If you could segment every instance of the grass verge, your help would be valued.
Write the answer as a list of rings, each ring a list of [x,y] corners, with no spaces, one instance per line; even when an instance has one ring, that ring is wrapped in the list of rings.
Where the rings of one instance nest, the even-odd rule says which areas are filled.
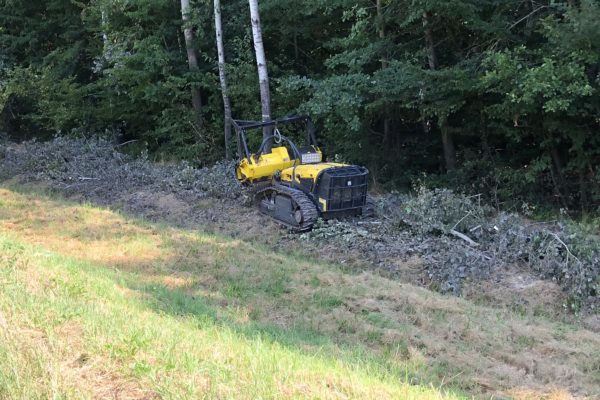
[[[484,396],[499,392],[512,397],[590,395],[600,380],[597,364],[600,336],[575,326],[474,305],[460,299],[445,297],[367,273],[350,274],[337,267],[298,256],[280,255],[256,244],[133,220],[113,211],[71,203],[39,194],[0,189],[0,398],[360,398],[421,399],[462,398],[461,392]]]

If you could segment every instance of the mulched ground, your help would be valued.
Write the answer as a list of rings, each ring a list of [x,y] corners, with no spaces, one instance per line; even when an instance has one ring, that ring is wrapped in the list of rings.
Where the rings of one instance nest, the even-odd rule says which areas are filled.
[[[347,265],[350,270],[372,269],[391,277],[437,290],[533,311],[541,304],[548,308],[554,303],[556,312],[572,306],[589,313],[595,313],[600,302],[594,287],[599,283],[600,247],[594,238],[582,239],[565,223],[533,224],[516,214],[500,213],[481,204],[478,198],[459,195],[447,190],[423,189],[411,196],[391,192],[376,198],[378,217],[337,221],[320,221],[311,232],[300,235],[290,233],[254,210],[248,194],[234,178],[234,162],[221,162],[211,167],[198,169],[186,163],[168,164],[153,163],[143,154],[135,158],[125,154],[110,142],[99,138],[79,139],[59,137],[47,142],[0,142],[0,182],[42,186],[67,198],[119,209],[135,216],[192,229],[201,229],[263,243],[279,251],[297,251]]]

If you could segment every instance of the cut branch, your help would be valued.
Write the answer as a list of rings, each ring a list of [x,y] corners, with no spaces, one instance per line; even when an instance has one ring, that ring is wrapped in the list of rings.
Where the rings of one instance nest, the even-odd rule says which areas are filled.
[[[472,246],[479,246],[479,244],[464,234],[461,233],[453,229],[452,228],[449,232],[450,234],[463,240],[470,244]]]

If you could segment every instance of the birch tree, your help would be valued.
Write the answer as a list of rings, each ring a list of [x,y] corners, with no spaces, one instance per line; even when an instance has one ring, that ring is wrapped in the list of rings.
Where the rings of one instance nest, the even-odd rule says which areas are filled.
[[[225,153],[227,159],[230,159],[230,153],[229,146],[232,135],[231,132],[231,105],[228,93],[227,82],[225,68],[225,61],[222,25],[220,0],[214,0],[215,32],[216,30],[216,41],[218,57],[218,64],[219,76],[224,107],[224,131]]]
[[[181,10],[184,36],[189,68],[193,72],[198,71],[198,61],[195,46],[195,39],[193,31],[190,25],[190,0],[181,0]],[[201,92],[199,87],[196,84],[191,90],[193,108],[197,116],[197,120],[198,126],[202,126],[202,107]]]
[[[249,0],[254,47],[255,49],[261,100],[262,120],[266,122],[271,120],[270,94],[268,73],[262,35],[259,11],[258,0]],[[263,138],[266,138],[271,135],[272,130],[268,128],[263,128]],[[266,153],[271,153],[272,140],[266,143],[264,151]]]

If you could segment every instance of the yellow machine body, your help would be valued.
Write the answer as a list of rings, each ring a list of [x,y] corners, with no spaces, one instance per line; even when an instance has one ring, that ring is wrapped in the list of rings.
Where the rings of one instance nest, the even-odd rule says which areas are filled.
[[[320,172],[328,168],[343,166],[347,164],[321,162],[312,164],[300,164],[300,159],[292,159],[286,147],[282,146],[273,148],[270,154],[261,154],[258,158],[254,154],[249,158],[244,158],[240,161],[236,170],[237,179],[244,183],[252,183],[269,180],[279,173],[282,181],[287,182],[292,182],[294,176],[298,184],[303,180],[310,179],[314,182],[317,178]],[[316,148],[317,152],[322,159],[322,154],[320,149]]]
[[[245,158],[240,161],[236,170],[237,178],[244,183],[254,183],[264,181],[269,181],[276,176],[282,182],[304,187],[306,191],[312,192],[317,179],[322,171],[331,168],[348,166],[347,164],[328,162],[320,162],[312,164],[300,164],[300,160],[291,158],[286,147],[282,146],[273,148],[271,153],[267,154],[261,154],[258,158],[254,154],[249,158]],[[319,205],[322,212],[328,211],[328,199],[318,198]],[[320,149],[316,148],[317,153],[322,157]]]
[[[307,191],[312,192],[319,174],[323,171],[330,168],[341,167],[347,166],[347,164],[324,162],[314,164],[304,164],[291,167],[281,171],[281,181],[284,182],[290,183],[294,182],[296,186],[304,186]],[[328,211],[328,200],[324,198],[317,198],[322,213]]]
[[[267,154],[261,154],[258,158],[254,154],[247,158],[243,158],[239,163],[236,169],[237,179],[244,183],[253,183],[270,179],[274,176],[277,171],[281,171],[295,165],[298,161],[291,158],[286,147],[282,146],[280,147],[272,148],[272,152]]]
[[[285,182],[290,182],[294,181],[299,184],[302,184],[302,181],[309,179],[314,182],[322,171],[329,168],[346,166],[347,164],[324,162],[320,163],[312,164],[307,164],[299,165],[288,168],[281,171],[281,180]]]

